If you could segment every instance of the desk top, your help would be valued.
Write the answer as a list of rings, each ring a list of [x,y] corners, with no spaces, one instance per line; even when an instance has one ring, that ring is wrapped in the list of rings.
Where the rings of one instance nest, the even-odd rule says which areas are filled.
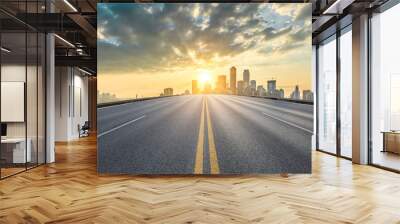
[[[380,132],[385,134],[387,133],[388,134],[400,134],[400,131],[396,131],[398,130],[394,131],[382,131]]]
[[[18,143],[25,142],[25,138],[4,138],[6,139],[1,139],[1,143],[15,143],[13,144]],[[29,142],[29,137],[28,140]]]

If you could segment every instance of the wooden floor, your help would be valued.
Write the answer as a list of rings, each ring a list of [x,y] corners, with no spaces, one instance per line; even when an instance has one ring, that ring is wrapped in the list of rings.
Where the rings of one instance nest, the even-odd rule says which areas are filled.
[[[287,178],[276,175],[205,177],[188,176],[184,177],[98,176],[96,172],[96,145],[95,138],[87,138],[81,141],[57,145],[56,163],[38,168],[0,181],[0,223],[173,223],[382,223],[400,223],[400,175],[372,167],[353,165],[348,161],[318,152],[313,152],[313,175],[291,175]]]

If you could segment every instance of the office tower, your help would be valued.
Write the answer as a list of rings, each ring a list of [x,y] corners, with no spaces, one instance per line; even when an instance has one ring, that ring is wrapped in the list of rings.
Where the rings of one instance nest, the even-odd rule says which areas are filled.
[[[234,66],[230,68],[230,89],[232,94],[236,94],[236,69]]]
[[[296,85],[294,90],[291,94],[290,98],[295,100],[299,100],[300,98],[300,93],[298,85]]]
[[[192,94],[198,94],[199,93],[198,84],[197,80],[192,80]]]
[[[262,96],[266,96],[266,92],[265,88],[261,85],[260,85],[258,86],[257,87],[257,96],[264,97]]]
[[[248,92],[249,91],[248,95],[252,96],[256,96],[257,95],[256,86],[256,80],[252,80],[251,79],[250,84],[248,88],[249,88]]]
[[[250,77],[250,73],[248,69],[246,69],[243,71],[243,75],[244,87],[247,87],[249,84]]]
[[[275,95],[276,89],[276,80],[268,80],[267,83],[267,91],[270,96],[271,96]]]
[[[172,96],[173,94],[173,88],[165,88],[164,91],[164,96]]]
[[[303,100],[309,101],[313,101],[313,92],[310,90],[303,90]]]
[[[250,82],[250,86],[252,89],[256,89],[256,80],[251,80]]]
[[[245,84],[243,80],[241,80],[237,82],[237,95],[244,95],[244,92]]]
[[[216,89],[217,93],[225,93],[226,91],[226,76],[224,75],[220,75],[219,77],[218,75]]]
[[[278,95],[277,94],[278,98],[284,98],[285,97],[284,92],[284,91],[285,90],[281,89],[277,91]]]

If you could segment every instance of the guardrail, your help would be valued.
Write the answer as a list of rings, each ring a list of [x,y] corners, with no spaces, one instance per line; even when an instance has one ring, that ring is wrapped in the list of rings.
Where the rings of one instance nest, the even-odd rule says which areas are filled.
[[[125,100],[113,102],[103,103],[97,105],[97,108],[100,108],[110,106],[118,105],[122,104],[135,102],[148,100],[164,98],[171,97],[173,96],[159,96],[157,97],[152,97],[133,99]],[[280,101],[284,101],[293,103],[297,103],[304,104],[312,105],[314,104],[313,101],[298,100],[285,98],[268,97],[252,96],[245,96],[247,97],[251,97],[265,99],[275,100]],[[182,96],[180,95],[172,95],[175,96]]]
[[[248,96],[250,97],[261,98],[280,101],[285,101],[295,103],[305,104],[312,105],[315,103],[312,101],[302,100],[298,100],[286,98],[280,98],[272,97],[268,97],[252,96]]]
[[[99,108],[111,106],[123,104],[135,102],[149,100],[162,98],[173,97],[171,96],[159,96],[157,97],[150,97],[144,98],[132,99],[119,101],[103,103],[99,104],[97,104],[97,108]],[[175,96],[180,96],[178,95],[172,95]]]

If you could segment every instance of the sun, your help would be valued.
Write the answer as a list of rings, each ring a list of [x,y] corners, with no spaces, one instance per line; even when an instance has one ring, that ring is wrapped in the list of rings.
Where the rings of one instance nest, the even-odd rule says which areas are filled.
[[[203,84],[207,83],[211,81],[211,73],[209,71],[205,70],[201,70],[199,73],[199,75],[198,79],[200,83],[200,84],[205,85]]]

